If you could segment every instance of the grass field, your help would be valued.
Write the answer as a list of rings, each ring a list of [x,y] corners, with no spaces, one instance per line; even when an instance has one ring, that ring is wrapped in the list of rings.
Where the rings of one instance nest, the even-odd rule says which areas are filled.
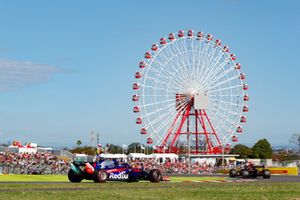
[[[10,182],[69,182],[67,176],[65,175],[0,175],[0,183],[1,181]],[[224,180],[227,178],[223,177],[170,177],[171,179],[171,181],[175,181],[175,182],[179,181],[183,181],[190,180],[190,181],[197,180]],[[84,181],[87,182],[92,182],[90,181]]]
[[[32,200],[47,199],[55,198],[55,200],[66,199],[79,200],[92,199],[166,199],[170,200],[185,199],[208,199],[212,200],[217,199],[251,199],[290,200],[300,200],[300,183],[264,183],[260,182],[238,183],[204,183],[182,182],[174,182],[183,177],[172,177],[170,182],[155,183],[143,182],[136,183],[118,182],[109,182],[104,184],[88,182],[78,183],[64,183],[67,181],[65,176],[35,176],[25,175],[24,177],[17,175],[0,175],[0,181],[4,181],[8,178],[12,178],[16,180],[21,178],[34,181],[49,181],[50,178],[53,181],[63,181],[60,183],[46,183],[38,184],[29,182],[20,184],[10,183],[0,184],[0,199],[12,200],[17,199],[27,200],[28,199]],[[213,177],[192,177],[199,180],[199,178],[208,179]],[[221,177],[214,177],[219,180]],[[182,178],[187,180],[187,177]]]

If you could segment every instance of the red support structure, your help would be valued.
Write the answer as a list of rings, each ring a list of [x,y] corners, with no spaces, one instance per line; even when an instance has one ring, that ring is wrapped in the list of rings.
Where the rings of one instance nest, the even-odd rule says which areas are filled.
[[[190,141],[190,150],[191,154],[217,154],[222,152],[221,143],[209,118],[209,117],[204,109],[194,109],[193,99],[185,107],[179,110],[174,119],[161,145],[154,151],[160,153],[187,153],[187,150],[179,143],[182,142],[182,138],[186,142],[188,137]],[[191,121],[194,125],[190,126]],[[190,121],[193,117],[195,120]],[[202,142],[202,144],[199,143]]]

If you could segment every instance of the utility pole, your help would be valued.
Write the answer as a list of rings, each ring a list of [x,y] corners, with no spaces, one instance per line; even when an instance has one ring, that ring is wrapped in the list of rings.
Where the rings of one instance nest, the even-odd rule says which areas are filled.
[[[187,137],[188,141],[188,172],[190,175],[191,171],[191,161],[190,152],[191,154],[190,149],[190,136],[189,121],[189,115],[187,118],[187,132],[188,136],[187,134],[188,139]]]
[[[97,135],[97,146],[100,142],[100,136],[98,132]]]

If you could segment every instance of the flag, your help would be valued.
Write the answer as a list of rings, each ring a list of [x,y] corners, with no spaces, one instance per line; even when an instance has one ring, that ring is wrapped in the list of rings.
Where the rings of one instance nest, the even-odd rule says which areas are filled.
[[[123,144],[122,147],[123,149],[127,149],[129,147],[125,144]]]
[[[140,146],[142,150],[145,150],[145,147],[141,144]]]

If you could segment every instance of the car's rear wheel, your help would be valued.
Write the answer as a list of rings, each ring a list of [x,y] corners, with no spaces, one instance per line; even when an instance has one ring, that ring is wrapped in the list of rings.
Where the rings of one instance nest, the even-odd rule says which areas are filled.
[[[154,183],[156,183],[160,182],[161,179],[162,181],[162,176],[160,171],[156,169],[154,169],[150,171],[149,174],[149,180]]]
[[[107,181],[108,177],[108,175],[106,171],[105,170],[102,170],[98,171],[98,176],[97,174],[99,182],[101,183],[105,183]]]
[[[68,178],[70,182],[74,182],[78,183],[82,181],[83,179],[83,178],[80,174],[76,174],[71,168],[68,173]]]
[[[271,174],[269,170],[264,170],[263,173],[263,178],[267,179],[270,178]]]
[[[237,170],[233,169],[231,169],[229,173],[229,176],[232,177],[232,178],[237,176]]]
[[[241,170],[241,174],[242,178],[249,178],[249,171],[245,170]]]

